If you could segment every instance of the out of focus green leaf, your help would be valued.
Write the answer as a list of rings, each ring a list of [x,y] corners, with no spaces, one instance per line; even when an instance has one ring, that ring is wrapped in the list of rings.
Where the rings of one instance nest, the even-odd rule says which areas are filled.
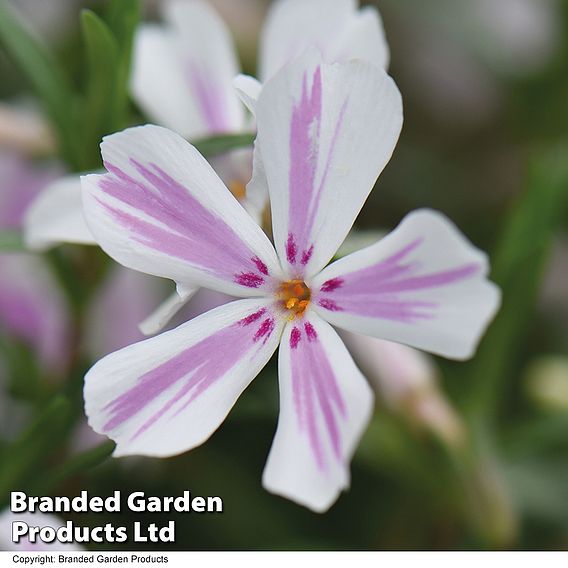
[[[106,24],[93,12],[89,10],[84,10],[81,15],[81,21],[86,50],[87,62],[87,90],[84,114],[85,127],[84,134],[85,146],[84,150],[86,167],[99,165],[91,162],[93,156],[98,158],[97,148],[101,138],[106,134],[112,132],[117,122],[117,118],[120,113],[119,109],[123,104],[118,94],[119,60],[119,46],[114,36]]]
[[[57,132],[62,154],[71,167],[77,167],[77,147],[74,140],[77,135],[74,119],[75,100],[72,87],[67,77],[49,51],[36,40],[25,28],[6,2],[0,2],[0,42],[6,50],[9,55],[31,84],[42,102]]]
[[[120,72],[120,84],[119,94],[125,104],[126,102],[128,95],[128,83],[131,57],[134,35],[140,20],[141,12],[139,0],[111,0],[108,5],[106,20],[110,28],[118,42],[120,51],[120,60],[119,64]]]
[[[97,446],[75,456],[46,474],[40,478],[38,482],[33,488],[34,492],[40,494],[52,491],[54,487],[62,483],[72,476],[92,468],[100,464],[110,457],[115,447],[115,443],[109,440]]]
[[[6,458],[0,465],[0,509],[6,505],[10,491],[16,489],[21,489],[28,483],[30,479],[37,476],[37,470],[42,464],[45,458],[50,455],[53,450],[60,445],[68,428],[73,416],[72,403],[66,397],[60,396],[53,399],[22,435],[11,445],[6,450]]]
[[[121,130],[128,125],[128,87],[132,46],[134,34],[140,17],[140,9],[138,0],[113,0],[109,5],[107,23],[90,10],[83,10],[81,17],[81,22],[86,51],[88,81],[84,114],[85,126],[84,168],[98,167],[99,157],[98,146],[102,137],[107,134]]]
[[[563,456],[556,458],[525,460],[509,464],[505,469],[506,475],[516,502],[525,517],[529,517],[544,521],[568,524],[568,485],[566,481],[568,477],[568,460]]]
[[[195,141],[193,141],[193,145],[206,157],[222,154],[235,149],[247,147],[252,145],[256,136],[255,133],[244,133],[242,134],[235,134],[221,135]]]
[[[469,401],[472,415],[485,417],[490,420],[495,414],[495,407],[511,373],[516,355],[521,348],[534,307],[553,236],[561,218],[563,205],[568,201],[568,148],[561,146],[539,152],[530,162],[525,192],[513,209],[506,223],[503,235],[493,258],[492,278],[501,288],[503,297],[501,310],[482,343],[476,357],[469,367],[472,390]]]
[[[7,385],[10,395],[15,398],[26,399],[30,401],[39,400],[45,392],[47,385],[41,381],[41,375],[36,358],[30,346],[9,335],[0,333],[0,358],[8,373],[9,380]]]
[[[0,252],[21,252],[26,250],[24,244],[22,236],[20,232],[14,231],[0,231]]]
[[[134,33],[138,25],[141,15],[140,0],[110,0],[106,12],[105,17],[111,30],[126,52],[130,52]]]
[[[504,448],[509,459],[527,456],[540,456],[545,454],[568,453],[568,413],[559,413],[548,416],[544,416],[521,425],[517,425],[504,436]]]

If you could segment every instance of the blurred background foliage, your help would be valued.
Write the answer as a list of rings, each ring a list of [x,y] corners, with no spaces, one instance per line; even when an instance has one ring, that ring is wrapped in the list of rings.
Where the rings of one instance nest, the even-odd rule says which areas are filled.
[[[438,360],[442,398],[454,408],[461,433],[458,438],[424,420],[411,403],[394,408],[378,397],[375,416],[352,462],[352,487],[326,515],[317,515],[264,491],[259,482],[276,424],[278,404],[275,360],[251,385],[218,432],[204,446],[179,457],[161,460],[139,458],[109,459],[113,444],[90,435],[84,423],[81,390],[84,373],[94,360],[86,347],[91,323],[89,305],[108,277],[110,262],[99,249],[65,246],[45,254],[45,261],[63,292],[72,317],[66,362],[59,371],[47,371],[35,348],[0,322],[0,498],[4,507],[11,488],[37,494],[74,495],[84,488],[96,495],[144,490],[148,495],[176,495],[189,488],[195,495],[221,495],[226,507],[222,515],[74,515],[77,525],[129,525],[135,520],[162,523],[174,517],[177,527],[175,549],[568,549],[568,1],[558,0],[377,0],[393,55],[390,71],[403,94],[406,122],[397,150],[355,225],[362,231],[393,228],[408,211],[422,206],[438,209],[449,215],[474,243],[491,254],[494,280],[503,288],[504,305],[474,359],[464,364]],[[56,159],[70,172],[100,168],[98,145],[101,136],[145,120],[127,96],[131,40],[139,18],[157,19],[159,1],[114,0],[110,1],[48,0],[2,0],[0,7],[0,102],[38,111],[48,118],[55,142],[33,149],[38,168]],[[234,32],[245,70],[253,73],[258,33],[268,2],[263,0],[213,0]],[[12,227],[0,233],[0,270],[7,270],[1,259],[21,252],[21,235]],[[212,141],[201,147],[210,155],[248,140]],[[141,545],[93,545],[89,548],[141,549]],[[10,147],[10,136],[0,136],[0,144]]]

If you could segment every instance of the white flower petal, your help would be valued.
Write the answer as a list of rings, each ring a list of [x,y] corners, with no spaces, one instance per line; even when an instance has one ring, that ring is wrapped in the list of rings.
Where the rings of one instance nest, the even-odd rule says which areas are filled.
[[[84,219],[81,198],[81,184],[79,175],[70,175],[55,181],[48,185],[31,204],[28,208],[24,217],[24,235],[27,246],[32,250],[43,251],[53,246],[64,243],[95,245],[96,242]]]
[[[355,59],[361,59],[385,68],[387,64],[389,51],[380,17],[376,9],[369,6],[359,11],[356,0],[278,0],[272,4],[263,30],[261,41],[260,74],[262,81],[266,81],[276,74],[282,67],[312,47],[318,48],[326,62],[330,63]]]
[[[165,3],[166,26],[142,25],[135,38],[131,87],[135,99],[149,117],[189,138],[203,137],[216,133],[240,131],[244,124],[244,110],[232,87],[232,80],[239,71],[235,50],[226,25],[208,3],[201,0],[170,0]]]
[[[384,70],[360,61],[330,65],[324,64],[316,52],[312,50],[303,57],[289,65],[263,87],[257,106],[258,135],[256,146],[261,155],[270,193],[274,238],[281,261],[292,277],[311,277],[323,268],[332,257],[347,234],[380,173],[390,158],[402,127],[402,101],[397,87]]]
[[[269,205],[269,194],[268,183],[259,147],[255,140],[252,164],[252,176],[246,187],[246,208],[249,213],[259,224],[262,224],[262,218]]]
[[[353,59],[359,59],[364,60],[384,69],[388,68],[390,57],[390,51],[386,39],[382,20],[377,10],[371,6],[367,6],[354,15],[346,24],[342,35],[337,41],[335,54],[332,61],[341,61]]]
[[[194,295],[200,289],[197,287],[193,287],[185,285],[178,285],[175,292],[169,297],[152,313],[143,321],[140,323],[139,328],[144,335],[153,335],[161,331],[168,323],[186,304]]]
[[[318,512],[326,511],[349,484],[349,463],[358,442],[370,418],[373,404],[372,391],[354,363],[345,346],[335,331],[314,313],[300,320],[289,324],[283,333],[279,356],[280,412],[277,431],[263,476],[263,485],[268,490],[293,500]]]
[[[149,125],[130,129],[105,138],[101,147],[108,174],[83,177],[83,201],[87,223],[103,249],[116,260],[127,267],[194,286],[203,286],[237,296],[257,296],[271,290],[282,275],[275,251],[267,237],[231,194],[197,150],[177,134],[160,127]]]
[[[240,395],[267,362],[277,348],[283,324],[271,311],[272,302],[250,299],[233,302],[215,309],[173,330],[130,346],[104,358],[89,371],[85,379],[85,404],[90,426],[96,431],[110,437],[117,442],[115,457],[134,454],[162,457],[174,455],[188,450],[204,442],[220,425]]]
[[[456,359],[468,358],[473,354],[480,338],[500,305],[500,290],[487,279],[488,263],[486,255],[471,245],[452,223],[440,213],[428,210],[419,210],[408,215],[395,230],[378,243],[344,258],[330,265],[311,282],[313,304],[320,315],[333,324],[351,331],[405,344]]]
[[[249,75],[239,74],[233,79],[233,85],[242,102],[254,117],[255,114],[255,108],[262,89],[262,84],[255,78]]]

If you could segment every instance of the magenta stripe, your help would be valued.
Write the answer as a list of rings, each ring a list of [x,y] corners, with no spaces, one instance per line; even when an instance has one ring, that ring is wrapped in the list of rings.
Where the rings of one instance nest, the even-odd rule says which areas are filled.
[[[347,410],[339,389],[334,371],[328,357],[315,329],[310,322],[305,322],[303,332],[296,326],[292,329],[290,340],[291,373],[293,402],[300,431],[307,434],[312,452],[318,468],[323,471],[327,470],[328,466],[323,443],[325,436],[329,440],[335,457],[339,461],[343,459],[341,443],[341,436],[338,420],[347,418]]]
[[[259,288],[266,283],[268,272],[267,264],[247,246],[225,221],[204,206],[180,183],[175,180],[155,164],[145,166],[134,160],[130,161],[140,175],[143,181],[132,178],[120,169],[107,162],[105,166],[112,175],[103,176],[98,185],[105,194],[132,208],[134,212],[128,212],[117,204],[98,200],[113,217],[117,223],[128,230],[136,241],[164,254],[183,260],[217,277],[229,280],[246,287]],[[136,211],[148,218],[143,218]]]
[[[303,267],[308,264],[314,252],[313,227],[327,179],[334,151],[342,125],[347,103],[345,102],[340,113],[327,157],[320,156],[320,145],[319,141],[323,111],[323,92],[321,67],[315,69],[309,88],[307,74],[304,75],[300,100],[293,106],[290,127],[289,151],[290,155],[289,184],[289,204],[288,219],[289,229],[286,246],[286,256],[289,264],[294,265],[299,261],[297,277],[303,276]],[[316,187],[316,176],[320,159],[325,159],[319,187]]]
[[[408,298],[407,293],[448,286],[475,276],[482,269],[478,263],[465,264],[452,269],[418,275],[423,269],[419,261],[411,261],[407,258],[424,243],[424,238],[417,238],[385,260],[356,271],[326,281],[315,296],[318,305],[330,311],[340,311],[368,317],[372,317],[407,323],[415,323],[421,320],[436,318],[436,312],[440,307],[439,303]]]
[[[181,352],[162,364],[142,375],[133,386],[106,406],[104,410],[108,413],[108,419],[104,426],[104,431],[108,433],[138,415],[163,393],[177,386],[177,390],[158,411],[145,421],[135,434],[134,438],[146,431],[178,403],[183,403],[177,412],[184,409],[201,394],[230,371],[236,363],[244,358],[253,359],[257,352],[256,343],[262,339],[262,346],[266,343],[275,328],[274,318],[267,318],[259,325],[259,321],[267,311],[264,307],[226,328],[220,330]]]
[[[323,292],[332,292],[337,289],[341,287],[343,283],[343,279],[338,277],[328,280],[321,286],[320,291]]]

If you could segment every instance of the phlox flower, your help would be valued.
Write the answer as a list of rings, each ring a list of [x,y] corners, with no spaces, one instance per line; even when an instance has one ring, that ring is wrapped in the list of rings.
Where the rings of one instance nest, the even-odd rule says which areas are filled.
[[[255,129],[237,93],[251,107],[265,82],[284,65],[315,45],[329,62],[358,58],[385,68],[390,57],[379,12],[373,6],[359,9],[356,0],[279,0],[271,5],[262,33],[258,66],[260,80],[239,74],[238,56],[228,28],[211,5],[204,0],[168,0],[162,3],[164,24],[142,24],[137,31],[134,42],[131,81],[131,96],[151,120],[169,128],[192,140],[217,134],[236,133]],[[71,175],[56,181],[47,188],[29,208],[25,221],[26,244],[33,250],[42,251],[60,243],[97,244],[83,218],[79,177]],[[252,148],[242,148],[212,158],[211,164],[224,182],[259,224],[269,201],[265,183],[249,184],[253,167]],[[146,336],[159,332],[182,307],[191,299],[199,288],[193,283],[177,284],[176,292],[140,323],[140,328]]]
[[[85,404],[90,426],[117,441],[115,456],[139,454],[161,457],[179,454],[204,442],[220,425],[238,398],[279,347],[280,412],[277,431],[262,478],[265,488],[317,511],[326,511],[349,482],[349,462],[372,411],[373,393],[333,326],[409,345],[454,358],[468,358],[500,302],[498,289],[487,280],[487,257],[472,246],[442,214],[427,210],[413,212],[386,238],[327,266],[349,231],[376,180],[392,154],[402,126],[402,99],[393,81],[379,67],[361,61],[327,64],[312,50],[277,73],[263,88],[255,107],[258,133],[255,149],[263,158],[255,161],[257,179],[267,182],[272,210],[274,246],[193,146],[171,131],[149,124],[106,137],[101,146],[107,174],[83,177],[84,214],[93,233],[106,253],[130,268],[244,298],[220,306],[172,330],[113,353],[95,364],[85,377]]]
[[[136,33],[133,51],[131,90],[133,98],[153,122],[169,128],[191,140],[223,133],[237,133],[254,129],[233,85],[234,80],[244,99],[256,99],[262,84],[252,77],[242,76],[235,78],[240,70],[237,53],[228,28],[210,4],[203,0],[168,0],[162,4],[165,24],[142,24]],[[359,58],[380,66],[387,66],[389,54],[380,17],[376,9],[369,7],[358,10],[355,0],[280,0],[271,7],[263,30],[259,60],[260,76],[263,82],[285,64],[313,45],[318,47],[329,61]],[[68,176],[50,185],[29,209],[25,224],[26,242],[33,250],[44,250],[59,243],[96,244],[83,219],[78,176]],[[252,150],[244,148],[213,158],[212,165],[232,192],[258,221],[266,205],[267,194],[246,190],[252,171]],[[149,333],[158,329],[171,313],[166,305],[161,312],[146,327]],[[187,301],[191,291],[181,289],[181,297]]]

